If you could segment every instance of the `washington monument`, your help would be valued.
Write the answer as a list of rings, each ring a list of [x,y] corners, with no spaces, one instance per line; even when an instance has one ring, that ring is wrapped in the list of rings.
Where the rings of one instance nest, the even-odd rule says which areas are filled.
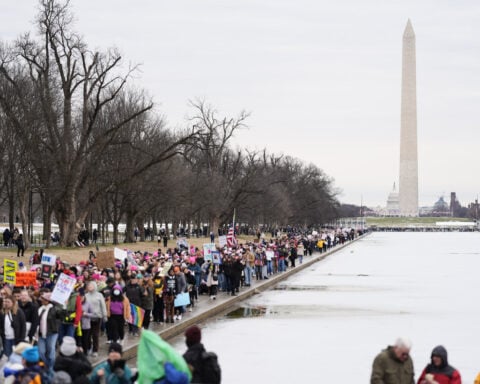
[[[418,216],[418,168],[417,145],[417,117],[416,94],[416,59],[415,34],[410,20],[408,20],[403,36],[402,65],[402,84],[401,107],[401,125],[400,158],[399,193],[399,208],[401,216]]]

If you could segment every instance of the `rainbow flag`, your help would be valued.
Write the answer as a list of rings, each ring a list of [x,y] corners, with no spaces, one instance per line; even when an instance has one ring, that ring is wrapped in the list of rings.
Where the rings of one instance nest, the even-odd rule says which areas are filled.
[[[145,311],[145,310],[140,307],[130,303],[130,309],[131,313],[129,323],[138,327],[142,327]]]

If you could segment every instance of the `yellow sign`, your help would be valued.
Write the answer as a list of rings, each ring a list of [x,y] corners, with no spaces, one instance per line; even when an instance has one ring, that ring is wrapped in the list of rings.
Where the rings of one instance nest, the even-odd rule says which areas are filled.
[[[4,282],[10,284],[15,285],[16,281],[16,272],[18,268],[17,263],[16,261],[5,259],[4,262]]]

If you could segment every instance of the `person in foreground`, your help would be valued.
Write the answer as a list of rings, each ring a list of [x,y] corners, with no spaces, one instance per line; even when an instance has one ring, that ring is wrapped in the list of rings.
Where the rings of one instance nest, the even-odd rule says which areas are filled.
[[[410,356],[410,352],[412,344],[407,338],[398,338],[393,346],[389,346],[375,357],[372,368],[370,384],[414,384],[414,369],[412,360]]]
[[[201,331],[199,327],[194,325],[186,329],[185,333],[187,349],[183,356],[189,366],[192,373],[191,384],[219,384],[221,381],[221,373],[216,354],[206,351],[203,344],[201,342]]]
[[[132,375],[130,368],[126,364],[125,360],[122,359],[122,346],[117,343],[112,343],[109,347],[108,360],[100,364],[95,368],[90,377],[91,384],[98,384],[102,383],[111,384],[130,384]]]
[[[427,365],[421,374],[418,380],[418,384],[461,384],[461,377],[459,371],[448,364],[448,359],[447,350],[443,346],[439,345],[432,350],[431,357],[431,363]]]

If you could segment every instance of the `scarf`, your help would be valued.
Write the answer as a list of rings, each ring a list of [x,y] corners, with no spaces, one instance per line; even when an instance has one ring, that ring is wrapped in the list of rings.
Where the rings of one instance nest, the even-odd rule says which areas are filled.
[[[39,336],[46,339],[48,330],[47,329],[47,319],[49,310],[54,306],[50,302],[48,305],[44,306],[42,305],[39,309],[39,316],[40,320],[39,329]]]

